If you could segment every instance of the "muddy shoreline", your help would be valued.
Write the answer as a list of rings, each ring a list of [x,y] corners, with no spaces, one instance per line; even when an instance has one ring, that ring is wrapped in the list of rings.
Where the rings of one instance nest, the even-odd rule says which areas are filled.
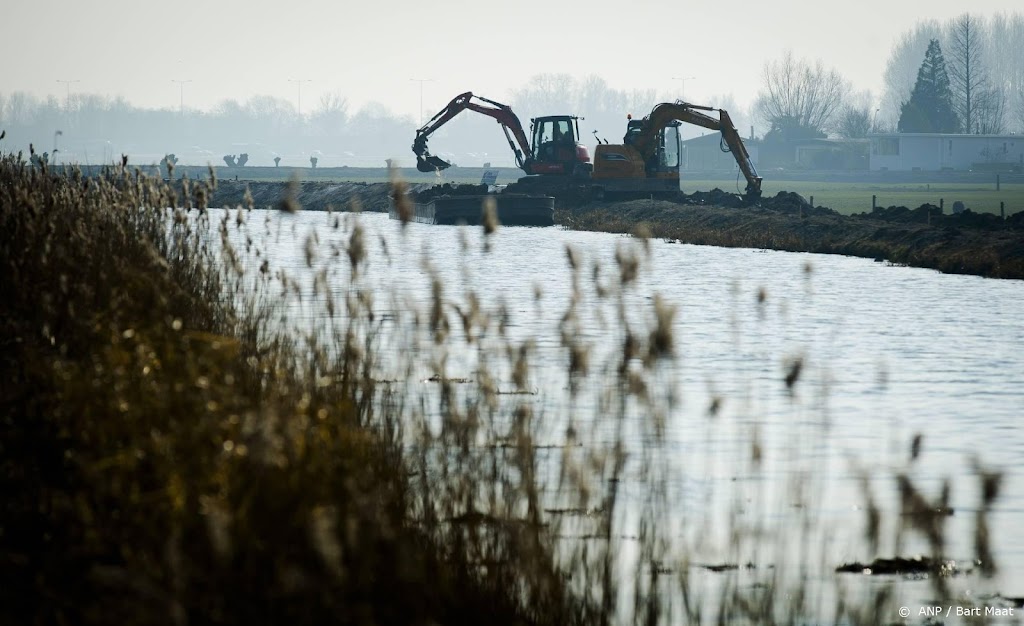
[[[669,201],[587,202],[571,208],[556,208],[555,223],[571,229],[620,233],[648,233],[654,237],[681,243],[846,255],[946,272],[996,278],[1024,279],[1024,211],[1001,220],[998,216],[968,212],[954,216],[929,205],[915,208],[887,207],[866,214],[843,216],[823,207],[812,207],[797,194],[781,194],[777,197],[763,199],[758,207],[741,207],[729,194],[712,192]],[[291,188],[285,182],[220,181],[209,205],[214,206],[245,205],[245,190],[249,188],[255,208],[279,208],[283,199],[291,192],[301,208],[308,210],[341,210],[387,211],[390,186],[384,183],[301,182]],[[429,188],[429,183],[410,186],[413,191]]]

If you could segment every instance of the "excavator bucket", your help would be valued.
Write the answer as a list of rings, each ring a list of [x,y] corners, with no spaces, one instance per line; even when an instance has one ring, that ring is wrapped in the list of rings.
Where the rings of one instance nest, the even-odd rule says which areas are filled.
[[[421,172],[433,172],[443,170],[451,166],[452,164],[436,156],[427,154],[423,155],[417,156],[417,169]]]
[[[451,163],[430,154],[427,148],[427,136],[418,130],[417,135],[412,147],[414,153],[417,157],[417,169],[422,172],[433,172],[446,169],[451,166]]]

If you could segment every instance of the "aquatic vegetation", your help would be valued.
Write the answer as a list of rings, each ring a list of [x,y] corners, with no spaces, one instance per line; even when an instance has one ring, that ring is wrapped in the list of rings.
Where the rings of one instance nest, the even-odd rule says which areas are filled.
[[[802,503],[794,524],[772,525],[778,494],[760,493],[754,480],[734,493],[705,495],[731,503],[724,528],[705,511],[679,512],[668,424],[679,402],[669,364],[686,353],[671,327],[678,309],[657,294],[642,311],[625,305],[648,264],[650,229],[619,241],[612,269],[589,264],[577,249],[566,249],[565,271],[573,289],[553,338],[564,354],[565,397],[546,405],[534,362],[539,338],[522,339],[508,330],[509,311],[462,284],[448,282],[424,259],[422,269],[431,286],[429,302],[415,303],[366,282],[366,269],[378,247],[355,213],[324,213],[324,230],[295,234],[299,270],[281,267],[264,246],[282,237],[299,206],[285,197],[278,213],[252,210],[251,201],[220,211],[203,207],[218,182],[212,177],[171,186],[120,163],[93,177],[28,165],[20,156],[0,158],[0,321],[3,325],[0,486],[7,495],[0,511],[0,611],[5,621],[88,623],[424,623],[563,624],[719,622],[793,623],[819,619],[866,624],[893,620],[898,595],[886,584],[867,598],[838,589],[825,601],[807,577],[808,564],[826,559],[815,539],[823,498],[813,465],[795,479],[790,496]],[[947,490],[935,496],[916,483],[910,464],[899,476],[899,512],[880,506],[865,475],[865,561],[905,536],[926,544],[936,598],[954,598],[944,548]],[[999,473],[978,465],[984,499],[978,510],[976,546],[982,576],[995,566],[985,517],[999,491]],[[755,478],[767,465],[756,421],[746,434],[738,475]],[[775,381],[798,401],[810,374],[798,354]],[[697,430],[709,438],[725,424],[729,398],[716,398]],[[612,350],[595,344],[584,331],[589,319],[601,319],[618,338]],[[495,219],[460,243],[485,250],[503,233]],[[703,562],[702,543],[724,533],[730,561]],[[820,444],[823,431],[808,429],[801,446]],[[537,306],[549,306],[538,286]]]

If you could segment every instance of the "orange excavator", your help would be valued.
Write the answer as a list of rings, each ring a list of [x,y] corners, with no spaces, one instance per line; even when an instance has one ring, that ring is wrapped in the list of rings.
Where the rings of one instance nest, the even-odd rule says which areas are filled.
[[[450,167],[451,163],[429,153],[426,145],[431,134],[464,110],[470,110],[493,118],[501,125],[510,146],[514,153],[517,166],[530,175],[560,175],[584,178],[590,174],[592,167],[589,151],[579,140],[578,117],[569,115],[546,116],[531,119],[532,144],[528,139],[519,119],[508,105],[466,92],[457,96],[418,130],[412,148],[417,157],[417,170],[424,172],[438,171]]]
[[[595,151],[595,160],[591,183],[591,192],[598,198],[611,194],[648,193],[673,193],[679,190],[679,165],[680,145],[678,128],[683,122],[722,132],[722,150],[732,153],[747,182],[744,197],[751,202],[760,198],[762,178],[758,176],[750,157],[727,111],[678,101],[655,105],[650,114],[641,120],[629,119],[623,144],[599,143]],[[719,111],[719,120],[701,111]]]

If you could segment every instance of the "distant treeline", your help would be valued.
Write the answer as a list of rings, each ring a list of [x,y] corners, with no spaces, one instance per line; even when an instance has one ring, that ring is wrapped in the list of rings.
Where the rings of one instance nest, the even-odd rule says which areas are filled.
[[[8,129],[7,149],[27,151],[31,142],[39,153],[57,151],[56,162],[105,163],[127,153],[135,163],[156,163],[167,153],[174,153],[182,164],[223,164],[224,155],[249,154],[248,165],[274,166],[274,157],[281,157],[280,166],[310,166],[310,156],[316,156],[320,167],[341,166],[384,166],[386,158],[397,159],[400,164],[411,165],[414,159],[410,148],[418,123],[409,116],[398,115],[380,103],[370,103],[353,112],[343,94],[326,94],[311,110],[300,115],[292,101],[269,96],[255,96],[243,102],[227,99],[210,111],[170,108],[156,110],[139,108],[124,99],[84,93],[40,99],[24,92],[0,93],[0,128]],[[654,90],[621,90],[610,87],[601,77],[591,76],[580,79],[561,73],[534,76],[526,85],[512,90],[508,100],[528,133],[531,116],[573,114],[581,116],[580,130],[584,143],[595,144],[594,131],[602,138],[617,142],[625,132],[626,114],[644,115],[659,101],[672,98],[671,94],[659,94]],[[514,166],[513,154],[500,129],[490,117],[466,111],[432,136],[430,150],[460,164],[479,166],[489,162],[496,166]],[[480,93],[486,97],[505,102],[501,94]],[[728,97],[718,105],[737,107]],[[445,104],[458,93],[444,95]],[[423,111],[428,120],[436,111]]]

